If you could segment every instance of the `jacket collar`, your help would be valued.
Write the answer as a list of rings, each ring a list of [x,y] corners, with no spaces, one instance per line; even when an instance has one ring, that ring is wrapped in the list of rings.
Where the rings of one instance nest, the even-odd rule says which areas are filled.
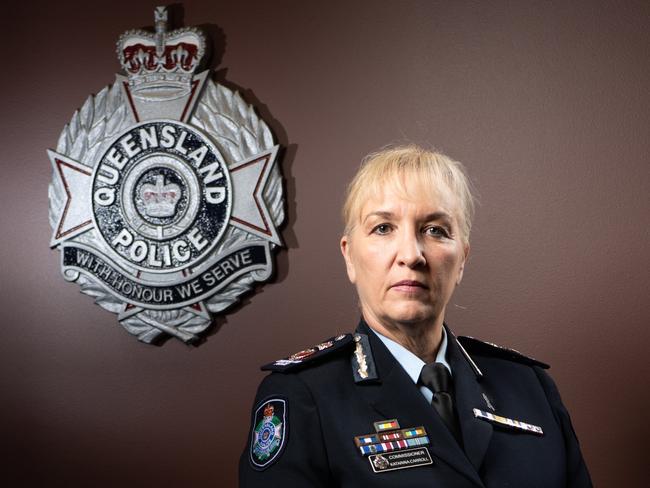
[[[474,418],[472,409],[482,404],[482,389],[478,382],[479,376],[461,350],[453,333],[445,325],[448,336],[448,348],[447,357],[452,369],[455,387],[456,402],[463,439],[466,451],[462,450],[435,411],[420,392],[418,388],[382,342],[362,319],[356,332],[367,336],[377,377],[374,381],[356,384],[360,393],[380,416],[377,420],[397,418],[403,428],[423,425],[427,431],[431,443],[429,447],[433,455],[444,461],[478,485],[483,486],[478,474],[478,470],[484,458],[492,433],[491,425]]]
[[[482,464],[493,433],[493,428],[491,424],[476,418],[473,411],[474,407],[484,409],[487,397],[480,382],[483,378],[483,374],[469,355],[462,347],[450,330],[447,328],[448,334],[453,338],[449,341],[447,355],[453,372],[455,399],[455,403],[461,429],[466,456],[477,471]]]

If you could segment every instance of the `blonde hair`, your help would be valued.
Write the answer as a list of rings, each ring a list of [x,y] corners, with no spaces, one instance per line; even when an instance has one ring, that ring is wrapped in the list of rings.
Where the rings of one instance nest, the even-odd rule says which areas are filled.
[[[466,245],[469,241],[469,237],[474,210],[474,200],[469,179],[462,164],[437,151],[431,151],[412,144],[404,146],[388,147],[365,157],[358,172],[348,186],[342,211],[342,215],[345,227],[344,234],[349,235],[360,218],[363,204],[371,195],[375,195],[387,184],[393,185],[402,193],[408,197],[407,185],[413,180],[419,184],[421,189],[435,193],[444,184],[458,200],[459,213],[458,217],[460,228],[461,238]]]

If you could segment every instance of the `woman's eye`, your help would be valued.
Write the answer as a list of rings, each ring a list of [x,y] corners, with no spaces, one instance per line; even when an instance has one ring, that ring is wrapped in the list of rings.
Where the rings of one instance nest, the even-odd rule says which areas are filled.
[[[424,232],[428,235],[436,237],[449,237],[449,233],[444,227],[436,226],[431,226],[425,228]]]
[[[391,230],[391,226],[388,224],[383,223],[385,224],[380,224],[374,227],[372,231],[372,232],[376,234],[383,235],[388,234]]]

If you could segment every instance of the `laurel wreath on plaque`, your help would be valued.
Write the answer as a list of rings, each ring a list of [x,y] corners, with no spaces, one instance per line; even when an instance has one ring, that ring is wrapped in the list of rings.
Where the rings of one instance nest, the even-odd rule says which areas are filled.
[[[207,78],[188,123],[201,130],[217,148],[228,166],[255,156],[274,147],[273,135],[267,125],[255,112],[254,108],[243,100],[240,94]],[[124,88],[117,82],[102,89],[97,95],[89,97],[64,128],[57,143],[56,152],[91,168],[97,165],[102,155],[133,122]],[[170,334],[188,343],[197,339],[197,334],[205,330],[211,323],[210,313],[221,312],[236,302],[242,294],[252,289],[255,282],[268,278],[270,270],[248,272],[236,277],[216,293],[202,300],[201,304],[208,310],[204,313],[197,313],[184,307],[169,310],[143,309],[138,313],[120,318],[120,323],[143,342],[150,343],[163,334]],[[92,296],[100,307],[117,314],[123,313],[126,305],[115,293],[110,293],[95,278],[71,269],[63,269],[66,280],[78,282],[83,293]],[[272,165],[262,192],[262,198],[275,228],[282,224],[284,217],[282,178],[277,165]],[[52,182],[49,187],[49,221],[54,230],[60,225],[62,212],[69,202],[68,188],[56,174],[55,166]],[[261,241],[260,237],[233,225],[229,224],[211,254],[219,256],[234,246]],[[74,236],[74,242],[94,247],[97,243],[97,229],[92,229]],[[271,250],[278,245],[273,242],[264,242]]]

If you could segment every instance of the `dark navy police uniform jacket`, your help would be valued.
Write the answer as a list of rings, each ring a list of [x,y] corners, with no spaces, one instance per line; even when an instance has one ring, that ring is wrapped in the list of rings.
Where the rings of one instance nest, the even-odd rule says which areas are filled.
[[[240,487],[247,487],[480,487],[544,488],[592,486],[568,413],[553,382],[544,370],[546,365],[509,350],[468,338],[457,338],[448,330],[447,358],[453,374],[455,404],[462,433],[462,448],[411,379],[377,336],[362,321],[355,334],[344,335],[263,368],[275,371],[261,382],[256,398],[248,442],[240,462]],[[382,459],[373,461],[380,469],[376,472],[370,459],[361,453],[354,437],[376,433],[374,422],[396,419],[401,429],[424,427],[429,444],[425,446],[431,461],[422,462],[426,456],[391,464]],[[544,433],[533,432],[536,426]]]

